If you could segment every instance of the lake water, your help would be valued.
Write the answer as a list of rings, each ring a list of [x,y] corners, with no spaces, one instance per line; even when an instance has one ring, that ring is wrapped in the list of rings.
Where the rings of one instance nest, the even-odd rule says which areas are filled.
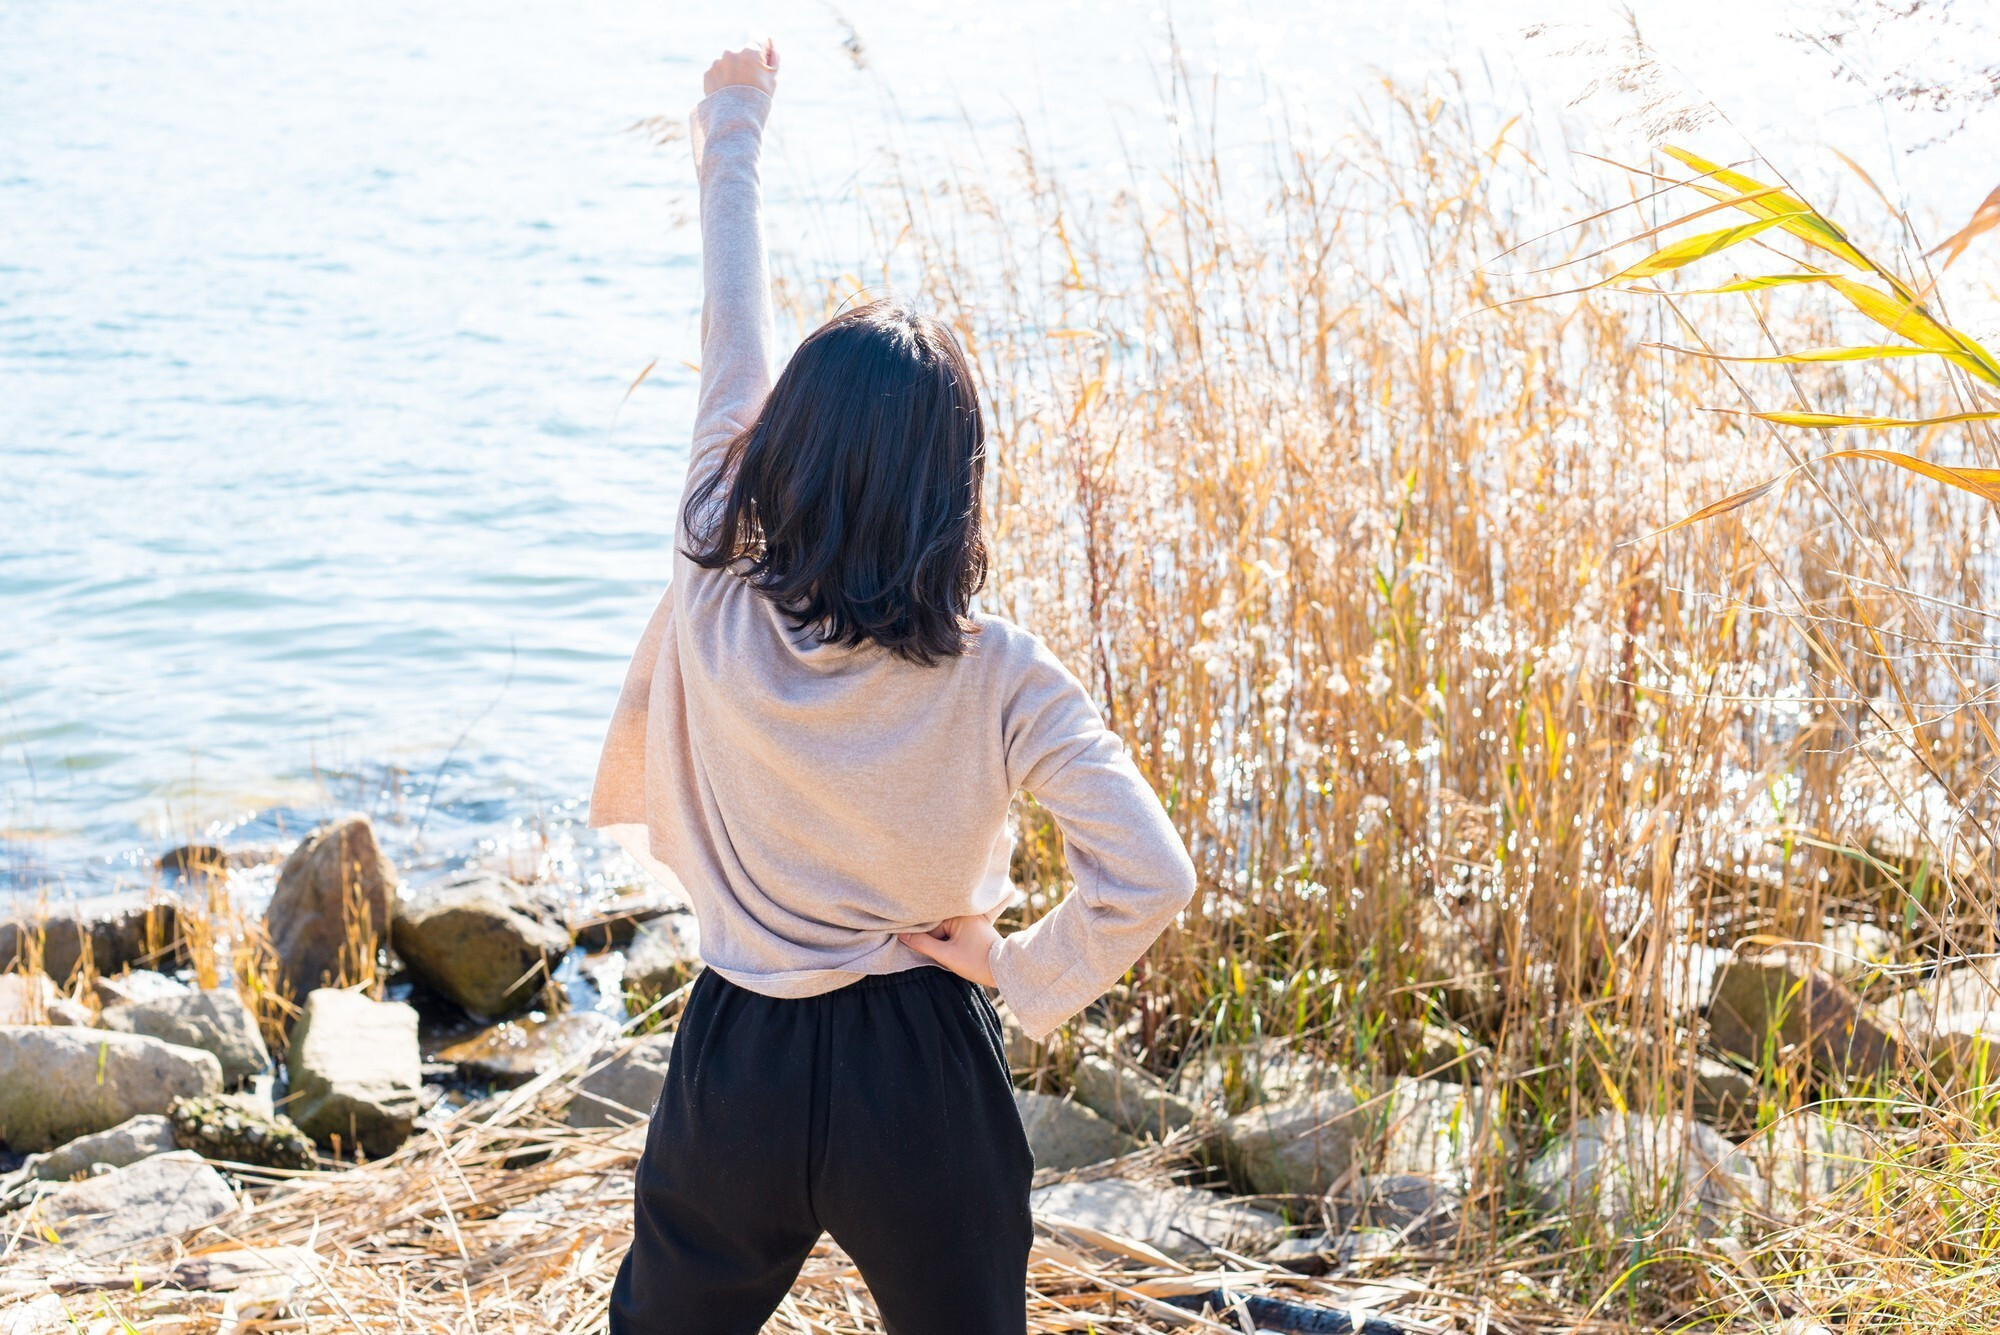
[[[726,5],[346,0],[10,0],[0,11],[0,891],[90,890],[146,879],[153,854],[188,837],[275,843],[335,807],[374,810],[402,857],[420,868],[546,844],[566,872],[596,874],[600,845],[579,830],[598,741],[634,638],[660,591],[691,403],[699,289],[686,144],[655,147],[630,127],[645,116],[685,114],[713,51],[744,39],[746,16],[781,38],[786,65],[768,164],[773,245],[811,261],[866,266],[852,191],[886,169],[883,144],[937,160],[1005,146],[1018,113],[1063,170],[1085,174],[1156,131],[1170,24],[1198,75],[1215,77],[1227,137],[1260,138],[1280,101],[1304,119],[1337,123],[1379,69],[1420,81],[1455,65],[1493,107],[1536,110],[1548,135],[1585,74],[1560,39],[1519,35],[1538,20],[1616,26],[1607,6],[1580,3],[1234,4],[892,3]],[[1823,161],[1822,136],[1939,215],[1964,216],[2000,175],[1990,109],[1932,145],[1958,114],[1885,117],[1779,33],[1828,7],[1639,4],[1641,23],[1678,67],[1751,90],[1729,113],[1764,148]],[[1908,26],[1876,61],[1964,62],[1964,52]],[[1585,113],[1564,132],[1590,148],[1633,134]]]

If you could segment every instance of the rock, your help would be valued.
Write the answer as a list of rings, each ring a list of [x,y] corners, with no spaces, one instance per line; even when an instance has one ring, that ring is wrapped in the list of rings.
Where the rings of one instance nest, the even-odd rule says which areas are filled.
[[[118,1169],[157,1154],[169,1153],[176,1149],[170,1118],[155,1114],[143,1114],[106,1130],[74,1139],[45,1154],[32,1155],[23,1166],[31,1176],[47,1181],[66,1181],[90,1173],[101,1165]]]
[[[1933,1071],[1941,1081],[1990,1085],[2000,1078],[2000,1009],[1977,1014],[1963,1013],[1951,1016],[1930,1030],[1928,1046]]]
[[[1823,933],[1819,953],[1819,964],[1826,972],[1853,986],[1862,986],[1882,976],[1884,969],[1896,965],[1900,951],[1897,939],[1879,925],[1843,921],[1830,927]]]
[[[1662,966],[1659,984],[1668,1017],[1677,1020],[1700,1013],[1713,994],[1716,977],[1733,957],[1734,952],[1728,948],[1689,943],[1678,943],[1669,947]]]
[[[619,1023],[602,1014],[588,1011],[568,1013],[545,1019],[533,1018],[504,1022],[438,1051],[434,1059],[456,1065],[462,1077],[504,1088],[516,1088],[578,1054],[594,1051],[618,1038]]]
[[[292,1096],[285,1108],[295,1123],[318,1144],[350,1153],[357,1144],[371,1157],[388,1155],[407,1138],[421,1109],[421,1060],[418,1047],[416,1011],[403,1003],[376,1002],[353,992],[319,988],[308,995],[302,1015],[292,1031],[287,1060]]]
[[[1479,1091],[1440,1081],[1403,1080],[1381,1092],[1345,1084],[1250,1109],[1224,1122],[1222,1133],[1223,1162],[1239,1185],[1252,1193],[1322,1195],[1353,1169],[1365,1167],[1384,1175],[1415,1175],[1458,1184],[1468,1178],[1481,1156],[1507,1150],[1507,1135],[1486,1112],[1490,1098]]]
[[[62,995],[45,975],[38,973],[0,973],[0,1025],[30,1025],[48,1021],[50,1008],[62,1000]]]
[[[495,875],[485,873],[408,893],[396,904],[391,936],[396,952],[419,982],[478,1016],[501,1016],[521,1011],[545,992],[572,944],[566,930],[538,915],[522,887]]]
[[[387,935],[397,875],[393,864],[380,849],[368,817],[356,815],[317,829],[297,846],[281,866],[264,923],[278,959],[281,983],[287,996],[297,1002],[314,989],[366,981],[373,977],[375,954]]]
[[[41,970],[58,983],[68,983],[87,954],[96,973],[109,974],[133,966],[181,959],[184,948],[177,901],[137,892],[102,896],[49,908],[44,914],[20,916],[0,924],[0,969],[28,965],[39,945]]]
[[[648,1004],[670,993],[692,979],[703,967],[699,952],[699,929],[692,913],[672,913],[643,925],[625,951],[624,988],[642,1004]]]
[[[228,1216],[236,1209],[236,1201],[223,1178],[195,1154],[176,1152],[157,1155],[67,1187],[40,1200],[33,1208],[33,1236],[44,1238],[52,1231],[59,1244],[78,1257],[112,1256],[123,1262],[139,1244],[183,1235]]]
[[[108,1006],[121,1002],[144,1003],[191,994],[195,990],[166,974],[151,970],[135,969],[113,976],[101,977],[96,980],[96,990],[101,1004]]]
[[[1191,1125],[1196,1115],[1195,1105],[1166,1089],[1155,1077],[1129,1065],[1117,1065],[1102,1056],[1087,1054],[1077,1059],[1073,1073],[1075,1100],[1130,1134],[1163,1139],[1169,1132]]]
[[[157,859],[156,866],[159,871],[187,879],[220,879],[226,876],[230,863],[228,854],[221,847],[205,844],[186,844],[168,850]]]
[[[1197,1106],[1242,1109],[1316,1092],[1346,1080],[1346,1075],[1329,1071],[1325,1064],[1277,1040],[1257,1045],[1225,1048],[1211,1052],[1193,1078],[1182,1082],[1183,1091]]]
[[[1037,1170],[1065,1170],[1087,1166],[1123,1155],[1138,1147],[1136,1142],[1084,1105],[1049,1095],[1016,1090],[1015,1097]]]
[[[1928,1042],[1934,1030],[1951,1027],[1954,1020],[2000,1010],[2000,965],[1961,965],[1890,995],[1878,1009],[1884,1018],[1898,1024],[1914,1042]]]
[[[1263,1250],[1281,1235],[1286,1225],[1276,1214],[1223,1200],[1208,1192],[1177,1186],[1155,1186],[1116,1178],[1088,1182],[1070,1181],[1046,1186],[1031,1193],[1031,1206],[1038,1219],[1067,1223],[1141,1243],[1184,1262],[1209,1254],[1217,1247],[1244,1254]]]
[[[1866,1176],[1889,1155],[1889,1144],[1883,1137],[1855,1123],[1809,1111],[1781,1118],[1745,1143],[1742,1148],[1758,1166],[1768,1186],[1769,1208],[1784,1215],[1816,1210]]]
[[[176,1098],[220,1091],[221,1069],[213,1054],[135,1035],[69,1027],[0,1027],[0,1140],[16,1151],[40,1150],[116,1126],[141,1113],[164,1114]]]
[[[1373,1175],[1360,1174],[1329,1198],[1334,1216],[1342,1230],[1383,1229],[1413,1243],[1432,1244],[1455,1234],[1464,1193],[1455,1185],[1422,1175],[1404,1174]]]
[[[219,988],[143,1002],[124,1002],[106,1008],[100,1022],[105,1029],[140,1034],[213,1053],[220,1064],[225,1085],[232,1087],[263,1073],[270,1067],[270,1056],[250,1008],[233,989]]]
[[[1730,1134],[1743,1135],[1756,1126],[1761,1100],[1761,1090],[1754,1077],[1736,1065],[1698,1056],[1695,1068],[1689,1075],[1691,1113],[1696,1120]]]
[[[1421,957],[1420,979],[1431,988],[1451,1016],[1478,1032],[1488,1032],[1502,1010],[1499,961],[1493,956],[1477,927],[1463,914],[1431,899],[1424,901],[1412,944]]]
[[[312,1142],[288,1116],[274,1114],[252,1096],[222,1095],[179,1100],[170,1114],[172,1141],[177,1147],[200,1154],[205,1159],[281,1169],[308,1170],[316,1167],[317,1159]]]
[[[1595,1218],[1620,1236],[1646,1232],[1668,1221],[1692,1224],[1699,1232],[1709,1233],[1731,1222],[1745,1206],[1762,1201],[1767,1189],[1748,1158],[1715,1130],[1675,1113],[1658,1116],[1606,1112],[1586,1119],[1555,1139],[1529,1166],[1524,1180],[1540,1209],[1568,1209],[1576,1217]]]
[[[569,923],[569,930],[577,946],[589,952],[600,952],[629,944],[643,925],[673,912],[677,903],[658,891],[649,888],[627,887],[585,917]]]
[[[663,1086],[673,1042],[673,1034],[664,1033],[644,1036],[581,1079],[567,1112],[567,1123],[574,1127],[594,1127],[635,1124],[648,1119]]]
[[[1777,951],[1734,960],[1719,973],[1709,1009],[1710,1034],[1715,1047],[1761,1069],[1803,1056],[1821,1073],[1865,1079],[1895,1068],[1901,1057],[1901,1045],[1896,1035],[1838,979],[1809,963],[1802,951]]]
[[[1400,1036],[1400,1066],[1406,1074],[1423,1078],[1463,1081],[1475,1080],[1484,1063],[1478,1052],[1479,1045],[1458,1029],[1430,1021],[1420,1021],[1411,1027],[1407,1034]]]
[[[46,1010],[46,1021],[48,1025],[87,1028],[95,1026],[95,1018],[88,1006],[69,998],[61,998],[48,1004]]]
[[[1001,1023],[1003,1045],[1011,1072],[1018,1076],[1035,1071],[1047,1062],[1048,1054],[1047,1045],[1032,1040],[1008,1007],[1001,1000],[995,1008]]]

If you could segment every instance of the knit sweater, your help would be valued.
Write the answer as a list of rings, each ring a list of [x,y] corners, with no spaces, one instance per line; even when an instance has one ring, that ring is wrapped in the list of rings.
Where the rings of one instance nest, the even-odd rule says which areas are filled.
[[[703,961],[735,984],[772,997],[811,997],[868,976],[931,964],[896,938],[960,915],[997,915],[1011,899],[1009,807],[1017,790],[1030,792],[1061,828],[1073,887],[1049,913],[995,945],[989,961],[1001,995],[1028,1034],[1040,1039],[1097,997],[1131,967],[1194,894],[1193,865],[1160,803],[1074,677],[1037,637],[998,616],[977,614],[968,652],[924,667],[871,645],[821,643],[735,572],[700,568],[685,556],[677,522],[671,581],[640,639],[609,729],[593,793],[591,824],[609,831],[649,873],[685,894],[698,919]],[[687,487],[723,465],[727,443],[753,423],[772,383],[773,326],[761,218],[759,155],[771,98],[755,88],[729,86],[704,99],[691,118],[704,260],[700,387]]]

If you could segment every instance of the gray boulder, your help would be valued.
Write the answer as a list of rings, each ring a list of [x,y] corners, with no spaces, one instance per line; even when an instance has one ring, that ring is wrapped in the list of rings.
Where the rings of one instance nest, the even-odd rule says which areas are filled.
[[[1846,1120],[1806,1111],[1777,1120],[1742,1146],[1768,1183],[1768,1205],[1777,1213],[1795,1215],[1833,1206],[1835,1197],[1853,1194],[1854,1187],[1868,1176],[1892,1151],[1885,1136]]]
[[[373,975],[375,954],[387,936],[397,876],[393,863],[380,849],[369,818],[356,815],[315,830],[292,851],[280,869],[264,923],[278,958],[280,979],[287,996],[297,1002],[313,989],[365,981]]]
[[[692,979],[703,967],[699,951],[699,930],[694,914],[676,912],[650,921],[640,928],[625,951],[624,989],[644,1005],[670,993]]]
[[[597,1050],[618,1038],[619,1023],[597,1012],[570,1012],[547,1018],[503,1022],[434,1053],[436,1060],[456,1065],[462,1077],[504,1088],[515,1088],[576,1056]]]
[[[1435,1243],[1451,1236],[1456,1231],[1464,1194],[1456,1185],[1420,1175],[1406,1174],[1373,1175],[1358,1174],[1328,1200],[1341,1230],[1384,1230],[1404,1240],[1421,1244]]]
[[[401,1003],[376,1002],[353,992],[319,988],[310,994],[292,1033],[287,1058],[291,1095],[285,1110],[300,1129],[320,1144],[350,1154],[357,1145],[373,1158],[390,1154],[407,1138],[421,1109],[421,1067],[415,1010]]]
[[[1090,1053],[1079,1058],[1073,1072],[1075,1099],[1122,1130],[1135,1135],[1162,1138],[1170,1132],[1190,1125],[1196,1117],[1195,1105],[1173,1093],[1151,1075],[1128,1064],[1114,1064],[1111,1060]]]
[[[1768,1190],[1749,1158],[1713,1129],[1675,1113],[1658,1116],[1606,1112],[1584,1120],[1557,1138],[1530,1164],[1524,1179],[1537,1206],[1548,1211],[1567,1209],[1574,1217],[1593,1218],[1620,1235],[1642,1234],[1666,1225],[1691,1225],[1704,1234],[1728,1226],[1747,1205],[1761,1204]]]
[[[183,1235],[231,1215],[238,1205],[224,1178],[197,1156],[183,1151],[152,1156],[122,1168],[78,1182],[40,1199],[33,1207],[33,1236],[45,1241],[52,1232],[56,1244],[78,1257],[115,1257],[121,1261],[141,1245]]]
[[[1352,1170],[1424,1177],[1455,1184],[1464,1182],[1483,1156],[1506,1153],[1509,1140],[1489,1112],[1491,1097],[1478,1090],[1438,1081],[1402,1080],[1384,1089],[1343,1084],[1249,1109],[1223,1123],[1222,1150],[1225,1165],[1238,1183],[1253,1193],[1323,1195]]]
[[[234,1086],[264,1073],[270,1066],[270,1056],[252,1011],[232,988],[217,988],[149,1001],[120,1003],[106,1008],[99,1023],[106,1029],[149,1036],[186,1047],[199,1048],[217,1056],[225,1085]]]
[[[1064,1170],[1083,1167],[1117,1157],[1138,1148],[1138,1143],[1082,1104],[1044,1094],[1016,1090],[1015,1098],[1037,1170]]]
[[[493,874],[482,873],[463,879],[406,893],[396,904],[391,936],[397,954],[418,980],[476,1015],[497,1017],[520,1011],[542,995],[571,946],[568,930],[540,915],[524,887]]]
[[[157,1154],[170,1153],[176,1149],[170,1118],[155,1114],[143,1114],[107,1130],[76,1138],[45,1154],[31,1155],[23,1166],[30,1176],[46,1181],[66,1181],[91,1172],[101,1165],[120,1168]]]
[[[1708,1011],[1711,1039],[1717,1048],[1761,1069],[1767,1061],[1777,1064],[1802,1058],[1822,1073],[1866,1079],[1897,1067],[1903,1051],[1898,1035],[1837,978],[1816,966],[1809,952],[1782,950],[1736,958],[1719,972]]]
[[[38,973],[0,973],[0,1025],[31,1025],[50,1021],[50,1009],[62,1000],[62,996],[46,976]]]
[[[99,977],[95,984],[100,1004],[107,1007],[123,1002],[145,1003],[191,994],[195,989],[167,974],[150,969],[133,969],[119,974]]]
[[[1950,1029],[1975,1017],[2000,1011],[2000,966],[1990,964],[1962,965],[1902,989],[1884,1001],[1878,1010],[1885,1018],[1897,1024],[1914,1042],[1928,1042],[1936,1031]]]
[[[648,1119],[663,1086],[673,1043],[673,1035],[664,1033],[645,1036],[581,1079],[567,1112],[567,1123],[574,1127],[596,1127],[634,1124]]]
[[[1175,1259],[1190,1260],[1209,1254],[1217,1247],[1242,1254],[1264,1250],[1280,1237],[1286,1225],[1280,1216],[1186,1187],[1149,1185],[1118,1178],[1087,1182],[1075,1181],[1056,1183],[1031,1193],[1031,1206],[1037,1218],[1056,1224],[1068,1223],[1144,1244]]]
[[[136,1035],[81,1028],[0,1026],[0,1140],[15,1151],[43,1150],[88,1134],[107,1130],[141,1114],[165,1114],[176,1098],[218,1092],[222,1070],[213,1054]]]
[[[109,895],[48,907],[43,913],[24,912],[0,923],[0,970],[25,967],[39,951],[41,970],[59,983],[68,983],[87,954],[96,973],[110,974],[129,967],[179,960],[184,952],[178,901],[141,892]]]

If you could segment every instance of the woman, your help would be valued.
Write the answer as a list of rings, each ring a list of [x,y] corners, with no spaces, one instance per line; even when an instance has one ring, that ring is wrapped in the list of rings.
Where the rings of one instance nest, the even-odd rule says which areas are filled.
[[[979,403],[964,355],[942,323],[888,301],[841,314],[803,341],[773,385],[772,326],[760,215],[759,150],[778,69],[770,46],[725,53],[710,69],[691,127],[701,198],[704,297],[700,395],[670,587],[642,638],[610,728],[592,811],[652,873],[683,890],[697,912],[705,968],[688,999],[637,1177],[635,1238],[611,1297],[611,1329],[619,1335],[752,1335],[779,1304],[823,1229],[851,1255],[892,1333],[1022,1333],[1032,1163],[1012,1094],[998,1019],[982,988],[995,986],[1030,1036],[1043,1038],[1127,971],[1194,893],[1193,868],[1165,812],[1073,677],[1030,633],[971,607],[986,570],[980,499],[985,458]],[[1008,806],[1025,788],[1061,826],[1074,890],[1030,928],[1003,938],[991,924],[1010,897]]]

